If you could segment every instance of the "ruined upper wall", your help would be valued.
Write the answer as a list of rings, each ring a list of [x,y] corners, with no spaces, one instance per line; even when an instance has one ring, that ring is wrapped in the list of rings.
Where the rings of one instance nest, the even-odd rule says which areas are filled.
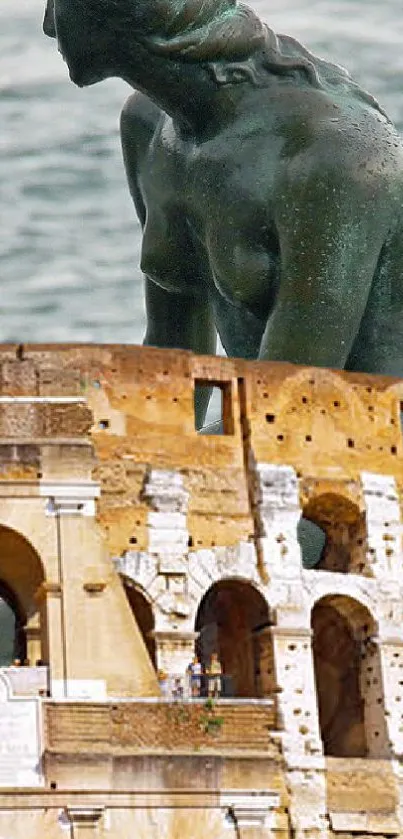
[[[113,554],[146,547],[147,503],[141,495],[148,467],[181,470],[190,497],[188,522],[193,546],[200,547],[248,541],[253,531],[246,465],[252,453],[254,462],[290,464],[298,473],[302,495],[309,501],[313,485],[331,488],[341,483],[349,485],[353,496],[358,475],[363,471],[394,475],[402,485],[400,406],[403,384],[394,379],[274,363],[199,356],[187,352],[118,345],[0,345],[0,467],[2,479],[21,477],[46,478],[47,473],[58,474],[61,458],[57,443],[69,444],[69,458],[64,453],[64,469],[72,478],[83,470],[83,451],[78,445],[91,438],[96,453],[94,477],[101,482],[102,492],[98,515]],[[193,398],[195,382],[222,384],[226,394],[226,426],[230,433],[219,436],[202,436],[195,431]],[[35,441],[41,443],[41,453],[31,451]],[[36,397],[26,405],[21,397]]]

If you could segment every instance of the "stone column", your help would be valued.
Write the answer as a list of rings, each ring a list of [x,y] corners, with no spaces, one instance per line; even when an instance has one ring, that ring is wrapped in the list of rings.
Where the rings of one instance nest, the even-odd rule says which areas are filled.
[[[227,828],[233,825],[236,836],[240,839],[268,839],[274,835],[276,830],[284,831],[286,826],[281,824],[282,814],[275,812],[279,808],[280,798],[277,793],[264,790],[223,790],[220,796],[220,802]]]
[[[284,732],[283,739],[285,753],[292,762],[306,755],[322,755],[323,752],[319,724],[316,688],[311,641],[312,633],[310,629],[287,626],[276,626],[271,628],[278,695],[278,706]]]
[[[31,665],[35,665],[37,660],[41,660],[43,657],[41,639],[41,632],[40,617],[39,613],[37,613],[31,617],[25,627],[25,634],[27,645],[27,657]]]
[[[381,722],[386,721],[388,739],[386,754],[391,757],[397,757],[401,762],[403,755],[403,727],[402,723],[403,707],[403,641],[400,628],[399,634],[394,637],[379,639],[379,647],[381,670],[379,676],[378,697],[384,699],[384,705],[379,702],[379,709],[382,717],[377,728],[371,733],[375,739],[375,731],[379,729]]]
[[[262,570],[270,580],[274,576],[285,578],[295,577],[301,574],[301,552],[297,535],[297,528],[301,515],[298,488],[298,482],[295,470],[289,466],[258,463],[255,467],[255,514],[260,535],[257,541],[257,551]]]
[[[71,839],[91,839],[91,837],[101,837],[103,834],[102,823],[102,819],[104,811],[104,807],[98,806],[93,807],[67,806],[65,810],[66,817],[71,826]]]
[[[401,520],[399,499],[395,480],[393,476],[388,476],[366,472],[361,472],[361,479],[366,508],[367,530],[367,569],[376,577],[386,577],[392,579],[399,580],[401,576],[401,556],[400,552],[401,532]]]
[[[292,831],[296,839],[302,839],[308,835],[324,839],[328,833],[325,772],[325,762],[319,724],[317,697],[311,639],[312,631],[306,626],[281,625],[272,628],[275,667],[278,690],[278,709],[283,730],[282,741],[287,770],[287,782],[290,793],[290,807],[289,814]],[[287,619],[290,623],[298,619],[298,612],[293,617],[290,610],[288,615],[283,616],[283,620]],[[277,618],[281,620],[282,616],[280,611]],[[304,620],[301,613],[299,619]]]
[[[264,627],[263,629],[255,633],[255,642],[258,646],[259,677],[258,682],[258,695],[262,697],[271,697],[275,693],[277,689],[276,672],[274,659],[273,640],[273,636],[272,627]]]
[[[41,615],[41,623],[45,628],[45,648],[41,654],[49,665],[51,681],[55,681],[62,684],[65,680],[66,673],[65,650],[62,628],[63,624],[62,611],[62,592],[61,585],[57,582],[45,582],[40,587],[36,593],[36,599],[38,603]]]
[[[195,653],[195,643],[199,634],[195,632],[184,632],[172,630],[165,631],[155,631],[151,634],[155,641],[156,651],[157,668],[166,672],[169,676],[178,675],[185,675],[187,668]]]

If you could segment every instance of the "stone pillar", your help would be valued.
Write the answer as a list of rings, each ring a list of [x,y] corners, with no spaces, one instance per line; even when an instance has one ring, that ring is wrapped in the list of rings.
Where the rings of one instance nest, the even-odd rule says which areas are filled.
[[[386,755],[397,758],[401,761],[403,757],[403,727],[402,723],[403,707],[403,642],[400,629],[399,636],[379,639],[379,648],[381,667],[381,672],[379,676],[379,688],[378,695],[384,698],[384,705],[380,703],[380,710],[386,723],[388,738]]]
[[[37,613],[31,617],[25,627],[25,634],[27,645],[27,657],[31,665],[35,665],[37,661],[43,658],[41,638],[41,632],[40,617],[39,613]]]
[[[46,626],[43,630],[46,636],[42,656],[49,666],[51,682],[55,681],[59,683],[64,683],[66,676],[65,645],[63,637],[62,596],[61,585],[57,582],[44,582],[36,593],[36,599],[39,605],[41,616],[41,624]]]
[[[275,693],[277,689],[276,672],[274,659],[273,640],[273,636],[272,627],[266,627],[255,633],[255,642],[258,646],[259,677],[258,680],[258,695],[262,697],[271,697]]]
[[[283,578],[295,577],[301,573],[301,552],[297,536],[297,527],[302,513],[299,500],[298,482],[295,470],[291,467],[287,466],[258,463],[255,467],[255,506],[258,528],[261,534],[257,541],[257,551],[262,570],[268,577],[279,576]]]
[[[273,836],[273,831],[286,827],[280,824],[281,816],[277,811],[280,804],[280,798],[278,794],[270,791],[262,790],[223,790],[220,796],[220,804],[222,808],[226,826],[234,825],[235,835],[241,839],[268,839]]]
[[[199,634],[195,632],[189,632],[173,631],[168,630],[166,631],[155,631],[151,634],[155,641],[156,649],[156,653],[157,669],[165,671],[169,676],[178,675],[184,676],[187,668],[195,653],[195,643]]]
[[[298,765],[302,757],[310,755],[319,756],[323,754],[319,723],[315,677],[311,641],[311,629],[288,626],[276,626],[271,628],[278,695],[278,708],[284,734],[283,738],[284,752],[289,763]]]
[[[366,509],[367,529],[367,568],[373,576],[399,580],[401,576],[401,556],[400,551],[401,529],[401,520],[399,499],[395,480],[393,476],[388,476],[366,472],[361,472],[361,479]]]
[[[102,820],[104,808],[99,806],[91,807],[68,806],[64,809],[66,817],[71,826],[71,839],[91,839],[91,837],[100,837],[103,835]]]
[[[149,554],[159,557],[162,563],[169,566],[181,559],[188,549],[188,535],[186,516],[188,505],[188,493],[184,487],[182,475],[178,472],[173,470],[165,470],[151,469],[147,474],[142,492],[142,498],[146,501],[150,508],[148,515],[149,539],[148,550]]]

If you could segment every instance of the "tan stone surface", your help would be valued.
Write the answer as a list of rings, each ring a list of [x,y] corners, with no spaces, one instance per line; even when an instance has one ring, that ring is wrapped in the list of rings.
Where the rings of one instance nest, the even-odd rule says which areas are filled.
[[[114,705],[83,703],[55,704],[48,702],[45,707],[45,748],[50,752],[76,754],[84,753],[115,754],[150,752],[155,750],[182,751],[193,751],[203,749],[223,752],[238,751],[267,752],[274,760],[279,760],[279,750],[272,735],[276,726],[275,709],[262,705],[245,704],[240,706],[218,702],[211,708],[203,702],[193,703],[174,702],[157,704],[139,703],[121,703]]]
[[[326,779],[327,801],[329,810],[339,812],[391,812],[395,810],[398,798],[396,779],[391,764],[386,761],[363,760],[357,759],[353,761],[334,758],[328,758],[326,762]]]

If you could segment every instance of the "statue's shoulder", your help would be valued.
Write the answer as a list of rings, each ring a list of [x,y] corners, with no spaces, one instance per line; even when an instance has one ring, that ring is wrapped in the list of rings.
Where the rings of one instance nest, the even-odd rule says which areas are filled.
[[[149,139],[153,135],[162,113],[161,109],[156,105],[145,95],[136,91],[126,100],[121,113],[120,123],[122,139],[123,142],[128,139]]]

